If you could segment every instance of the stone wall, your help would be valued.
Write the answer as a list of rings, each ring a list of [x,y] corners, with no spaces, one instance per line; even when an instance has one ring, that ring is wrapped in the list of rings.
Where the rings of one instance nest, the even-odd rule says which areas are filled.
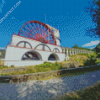
[[[30,67],[25,67],[23,68],[11,68],[7,69],[9,68],[6,69],[2,69],[0,70],[0,74],[9,73],[13,73],[14,71],[19,72],[23,71],[28,69]]]
[[[69,73],[74,73],[84,71],[91,71],[100,69],[100,65],[97,65],[93,66],[88,66],[84,67],[72,68],[59,70],[46,72],[42,72],[31,74],[17,75],[2,76],[0,76],[0,83],[14,83],[25,82],[29,80],[36,80],[50,76],[58,76]]]

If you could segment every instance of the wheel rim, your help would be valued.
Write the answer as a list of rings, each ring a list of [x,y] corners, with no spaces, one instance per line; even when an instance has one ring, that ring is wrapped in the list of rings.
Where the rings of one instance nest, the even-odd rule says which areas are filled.
[[[21,36],[32,39],[38,41],[45,43],[53,44],[56,45],[56,41],[53,33],[47,25],[41,22],[37,21],[29,21],[25,23],[21,28],[18,35]]]

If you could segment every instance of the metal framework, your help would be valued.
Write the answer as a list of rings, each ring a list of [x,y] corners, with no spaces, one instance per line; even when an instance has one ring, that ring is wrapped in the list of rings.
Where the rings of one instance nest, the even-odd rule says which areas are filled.
[[[22,58],[22,60],[40,60],[36,53],[30,52],[28,52],[24,54]]]
[[[43,43],[47,43],[56,45],[56,39],[51,29],[45,24],[41,22],[37,21],[36,21],[32,20],[34,21],[29,21],[24,24],[21,28],[18,35],[21,36],[29,38],[34,40],[39,41]]]
[[[19,41],[21,42],[17,43],[17,45],[15,45],[20,47],[22,45],[24,47],[26,47],[27,44],[32,50],[32,47],[30,43],[26,41]]]

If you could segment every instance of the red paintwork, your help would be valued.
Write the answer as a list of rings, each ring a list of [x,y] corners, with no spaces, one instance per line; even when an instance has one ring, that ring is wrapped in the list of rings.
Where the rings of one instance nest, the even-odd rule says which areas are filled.
[[[34,50],[45,51],[49,52],[53,52],[53,51],[44,50],[38,49],[32,49],[34,48],[30,49],[32,48],[21,47],[12,45],[8,45],[12,47],[22,48]],[[56,53],[63,53],[61,52],[54,52]]]
[[[14,35],[25,38],[29,39],[34,40],[33,38],[29,38],[21,36],[14,34],[11,35],[13,36]],[[56,45],[54,44],[48,43],[51,45]],[[55,46],[59,46],[59,47],[61,46],[57,45]],[[40,41],[39,40],[39,42],[40,42]]]
[[[38,21],[32,20],[34,21],[29,21],[24,24],[21,28],[18,34],[19,36],[23,36],[24,34],[24,38],[26,35],[26,38],[32,39],[38,41],[42,42],[40,40],[42,37],[44,41],[44,43],[48,43],[51,44],[56,45],[56,40],[54,35],[51,29],[45,24],[39,21]],[[46,38],[48,35],[49,32],[49,40]],[[53,39],[50,38],[51,36],[52,38]],[[27,28],[26,26],[27,24]],[[44,29],[45,27],[45,31]],[[24,28],[24,32],[23,30]],[[51,41],[53,42],[50,42]]]

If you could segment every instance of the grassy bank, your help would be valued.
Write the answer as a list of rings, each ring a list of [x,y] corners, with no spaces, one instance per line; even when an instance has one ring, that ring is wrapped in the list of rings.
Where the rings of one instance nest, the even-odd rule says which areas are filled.
[[[1,75],[13,75],[26,74],[35,73],[40,72],[44,72],[48,71],[57,70],[61,69],[61,65],[57,63],[49,63],[45,62],[44,64],[33,66],[26,66],[29,68],[25,70],[19,72],[18,70],[15,70],[11,73],[8,72],[7,74],[7,72],[2,74],[0,74]],[[2,69],[4,67],[7,68],[7,66],[1,66]],[[12,67],[13,67],[12,65],[9,69]]]
[[[3,66],[4,64],[4,60],[0,60],[0,66]]]
[[[89,59],[88,54],[78,54],[76,55],[71,55],[69,56],[69,60],[68,61],[64,61],[60,63],[63,64],[72,63],[75,62],[79,62],[79,66],[84,66],[84,62],[88,59]]]
[[[68,72],[63,74],[63,73],[57,76],[49,76],[44,78],[38,79],[36,80],[45,80],[57,78],[60,78],[68,76],[72,76],[85,74],[91,72],[95,71],[100,70],[100,68],[98,69],[94,69],[96,68],[92,69],[91,69],[79,71],[74,71]]]
[[[42,76],[44,77],[39,77],[34,80],[46,80],[51,79],[64,77],[69,76],[73,76],[77,75],[86,74],[86,73],[95,71],[100,70],[100,66],[96,67],[94,67],[86,69],[82,69],[74,70],[63,71],[59,74],[53,74],[57,72],[55,72],[48,75],[50,76],[46,75],[48,76],[45,75],[45,78],[44,75],[41,74],[41,76]],[[13,73],[7,73],[9,74],[5,73],[7,74],[0,74],[3,75],[15,75],[22,74],[26,74],[26,71],[20,72],[17,71]],[[27,70],[27,74],[28,72],[30,75],[30,71],[31,71],[33,70]],[[32,73],[33,73],[33,72],[32,71]]]
[[[51,100],[100,100],[100,82],[97,82],[95,85],[88,87],[82,90],[79,90],[75,92],[69,92],[64,95],[61,96]]]
[[[92,60],[94,59],[90,60],[92,56],[93,58],[94,56],[94,54],[77,54],[79,55],[74,55],[70,56],[70,60],[68,61],[59,62],[58,64],[58,62],[54,63],[50,63],[44,62],[44,64],[33,66],[26,66],[29,68],[22,71],[19,71],[15,69],[13,65],[10,67],[5,66],[1,66],[0,69],[3,69],[1,70],[9,68],[10,70],[10,68],[14,68],[14,70],[15,71],[11,72],[6,73],[8,72],[0,74],[1,75],[12,75],[27,74],[34,73],[43,72],[55,70],[63,69],[65,65],[67,69],[68,68],[75,68],[76,66],[67,67],[66,63],[67,64],[68,63],[79,62],[79,63],[78,67],[83,66],[85,66],[85,64],[90,64],[91,66],[91,61],[94,62]],[[100,61],[99,60],[95,61],[95,62],[99,63]],[[87,62],[89,63],[86,63]]]

